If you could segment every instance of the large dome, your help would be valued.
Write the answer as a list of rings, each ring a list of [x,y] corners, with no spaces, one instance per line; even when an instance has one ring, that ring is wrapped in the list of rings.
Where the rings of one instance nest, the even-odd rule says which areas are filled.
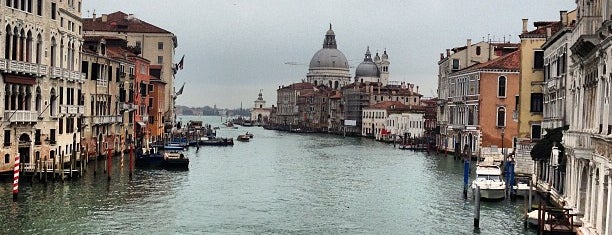
[[[310,62],[309,68],[312,69],[337,68],[342,69],[349,69],[348,62],[344,54],[339,50],[335,48],[322,48],[314,54]]]

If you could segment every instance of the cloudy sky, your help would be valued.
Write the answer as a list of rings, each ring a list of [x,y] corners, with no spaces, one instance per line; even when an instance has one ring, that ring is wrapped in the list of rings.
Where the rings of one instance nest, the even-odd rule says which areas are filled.
[[[418,85],[422,94],[426,96],[435,96],[439,54],[449,48],[465,45],[469,37],[474,43],[489,38],[496,41],[508,40],[518,43],[523,18],[529,19],[529,27],[533,30],[533,21],[550,21],[559,20],[559,10],[571,10],[575,8],[574,0],[430,0],[351,1],[301,0],[270,1],[250,0],[220,1],[188,0],[173,1],[151,0],[84,0],[83,17],[91,17],[94,10],[98,15],[118,11],[134,14],[137,18],[171,31],[178,37],[178,46],[174,60],[178,61],[185,53],[185,65],[175,78],[175,87],[186,83],[184,94],[177,99],[177,104],[191,106],[215,105],[227,108],[250,107],[261,88],[269,106],[276,103],[276,90],[279,86],[298,82],[305,78],[312,55],[321,48],[325,33],[332,22],[339,49],[345,54],[350,64],[356,66],[363,58],[366,47],[370,46],[373,53],[387,49],[390,61],[390,80],[404,81]]]

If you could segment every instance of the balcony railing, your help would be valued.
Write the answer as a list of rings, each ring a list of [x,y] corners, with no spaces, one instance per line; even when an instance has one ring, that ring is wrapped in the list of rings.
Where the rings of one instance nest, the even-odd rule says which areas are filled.
[[[94,116],[93,119],[93,124],[108,124],[121,122],[122,120],[121,116],[109,115],[107,116]]]
[[[72,115],[80,114],[84,114],[84,106],[74,105],[64,105],[60,106],[60,113],[65,114],[74,114]]]
[[[36,76],[40,76],[47,75],[47,66],[45,65],[27,62],[11,60],[0,58],[0,70],[6,72],[20,73],[31,74]]]
[[[78,71],[74,71],[67,69],[56,67],[52,67],[50,77],[53,78],[57,78],[66,80],[74,82],[81,82],[81,83],[85,82],[86,77],[85,74]]]
[[[38,113],[36,111],[20,110],[5,110],[4,115],[4,120],[11,122],[37,122],[38,117]]]

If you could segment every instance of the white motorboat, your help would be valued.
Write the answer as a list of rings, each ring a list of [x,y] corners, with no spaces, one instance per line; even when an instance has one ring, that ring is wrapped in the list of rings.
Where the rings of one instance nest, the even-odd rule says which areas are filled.
[[[496,200],[505,198],[506,192],[506,185],[502,177],[502,172],[499,166],[486,164],[486,165],[479,164],[476,169],[476,179],[472,183],[472,189],[475,193],[476,188],[479,187],[480,189],[480,198],[485,199]]]

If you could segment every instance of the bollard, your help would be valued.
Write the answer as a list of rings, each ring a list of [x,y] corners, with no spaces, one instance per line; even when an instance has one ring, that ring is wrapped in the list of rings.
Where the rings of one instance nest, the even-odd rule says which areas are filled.
[[[18,153],[15,158],[14,172],[13,191],[12,190],[13,196],[13,201],[15,201],[16,202],[18,198],[18,193],[19,179],[20,169],[19,171],[20,163],[20,157]]]
[[[475,198],[474,217],[474,227],[475,229],[479,229],[480,211],[480,188],[478,185],[476,188],[475,194]]]

